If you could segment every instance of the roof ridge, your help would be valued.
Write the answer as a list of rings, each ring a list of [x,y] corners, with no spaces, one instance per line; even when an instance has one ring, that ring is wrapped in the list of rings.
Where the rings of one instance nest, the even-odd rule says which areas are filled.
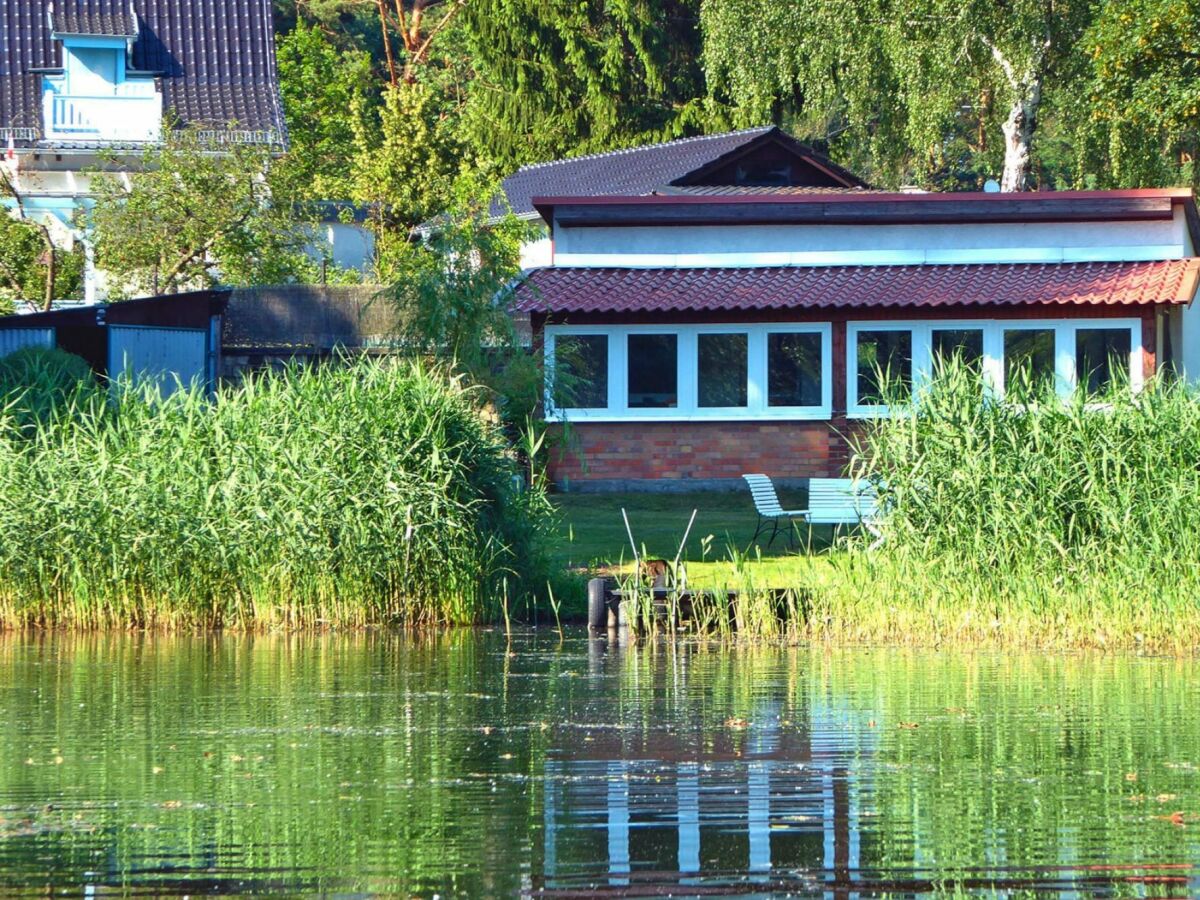
[[[764,134],[775,128],[774,124],[718,133],[679,138],[669,141],[599,152],[523,165],[514,174],[580,161],[612,157],[644,150],[661,148],[702,141],[724,138],[741,135]]]

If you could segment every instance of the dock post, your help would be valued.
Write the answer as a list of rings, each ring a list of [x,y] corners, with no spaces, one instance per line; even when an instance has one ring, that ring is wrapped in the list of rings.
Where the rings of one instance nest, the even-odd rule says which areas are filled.
[[[594,631],[605,631],[609,626],[608,608],[606,602],[606,578],[593,578],[588,581],[588,620],[589,628]]]

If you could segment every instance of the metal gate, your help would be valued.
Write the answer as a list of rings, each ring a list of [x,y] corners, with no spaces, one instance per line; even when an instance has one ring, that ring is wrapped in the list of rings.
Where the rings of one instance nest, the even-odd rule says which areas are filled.
[[[108,374],[113,380],[129,375],[140,384],[151,382],[157,386],[160,394],[166,398],[181,386],[187,387],[193,384],[209,385],[208,334],[207,330],[140,326],[114,326],[109,326],[109,347]]]

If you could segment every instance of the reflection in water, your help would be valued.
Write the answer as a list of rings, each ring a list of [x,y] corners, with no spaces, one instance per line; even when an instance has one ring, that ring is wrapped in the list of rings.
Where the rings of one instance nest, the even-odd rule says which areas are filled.
[[[641,645],[526,635],[509,645],[497,633],[464,633],[425,638],[377,635],[281,637],[0,636],[0,891],[168,892],[339,891],[485,896],[767,895],[782,892],[837,897],[950,890],[1158,895],[1200,894],[1200,662],[1122,657],[1032,657],[886,651]]]

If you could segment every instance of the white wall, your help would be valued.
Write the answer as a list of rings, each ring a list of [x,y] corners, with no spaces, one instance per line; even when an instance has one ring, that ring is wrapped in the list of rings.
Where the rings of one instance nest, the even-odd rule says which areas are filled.
[[[1181,212],[1169,221],[1055,223],[987,223],[911,225],[804,225],[576,227],[556,229],[554,263],[560,266],[612,266],[657,267],[802,265],[868,265],[1135,260],[1180,258],[1186,254],[1186,229]]]

